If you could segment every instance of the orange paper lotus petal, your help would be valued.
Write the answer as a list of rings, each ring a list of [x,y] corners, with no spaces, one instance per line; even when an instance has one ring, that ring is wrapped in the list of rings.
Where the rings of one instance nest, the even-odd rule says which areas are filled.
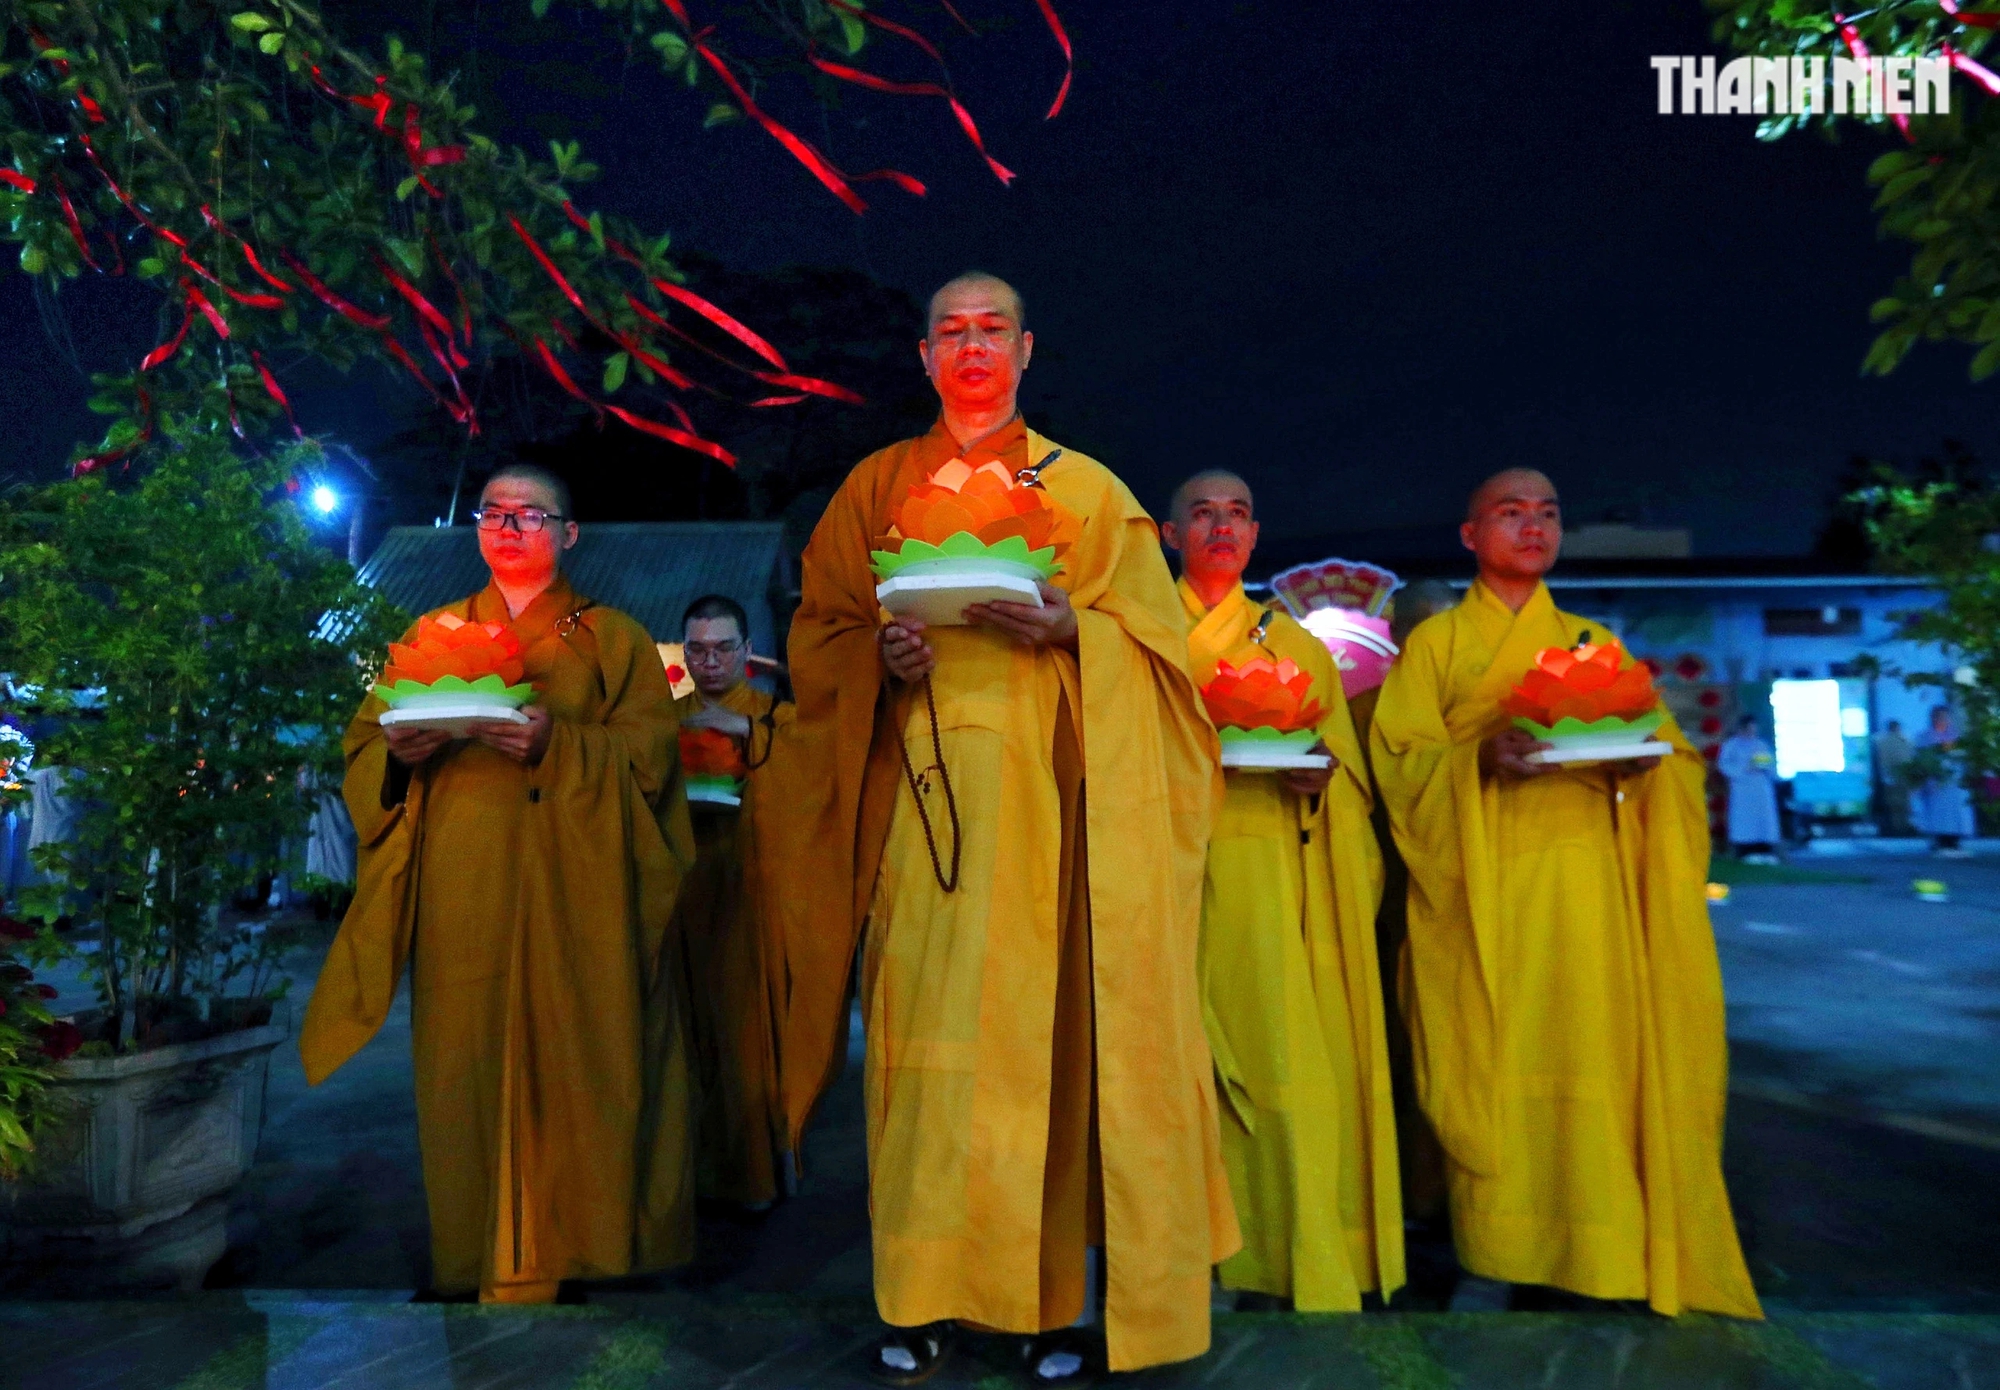
[[[405,680],[427,685],[448,674],[470,681],[497,674],[510,686],[518,684],[525,678],[522,644],[512,630],[503,624],[471,624],[447,613],[436,618],[422,618],[410,643],[391,643],[383,680],[388,683]]]
[[[1066,550],[1069,538],[1062,513],[1042,489],[1019,485],[1006,467],[994,460],[972,469],[961,460],[952,460],[910,491],[897,510],[893,529],[898,536],[937,545],[963,531],[989,543],[1017,534],[1027,540],[1031,550],[1054,544]],[[1045,517],[1049,520],[1024,526],[1010,519]]]
[[[1632,661],[1615,642],[1569,649],[1551,648],[1539,653],[1535,664],[1501,704],[1507,713],[1549,727],[1567,717],[1591,724],[1606,717],[1633,718],[1651,711],[1659,702],[1648,668]]]
[[[1219,664],[1216,675],[1201,693],[1214,723],[1221,727],[1253,728],[1268,727],[1285,733],[1316,726],[1324,713],[1319,703],[1311,698],[1311,677],[1290,661],[1275,662],[1259,656],[1236,667],[1225,661]]]
[[[740,747],[734,739],[718,730],[702,728],[683,728],[679,735],[681,755],[685,771],[691,775],[740,777],[747,774],[747,767]]]

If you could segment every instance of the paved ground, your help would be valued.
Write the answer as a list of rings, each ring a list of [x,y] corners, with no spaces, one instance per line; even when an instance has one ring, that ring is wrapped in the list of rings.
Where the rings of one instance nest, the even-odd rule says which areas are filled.
[[[1448,1251],[1413,1247],[1413,1267],[1427,1272],[1394,1313],[1343,1319],[1219,1316],[1216,1351],[1192,1366],[1133,1379],[1155,1385],[1527,1386],[2000,1387],[2000,1046],[2000,865],[1874,859],[1825,865],[1850,882],[1796,870],[1739,884],[1715,917],[1730,999],[1736,1075],[1725,1162],[1753,1274],[1775,1318],[1760,1328],[1709,1320],[1434,1312],[1449,1294]],[[233,1249],[197,1302],[0,1306],[0,1387],[615,1386],[844,1386],[872,1329],[858,1083],[852,1071],[828,1102],[800,1196],[760,1223],[706,1219],[701,1260],[668,1278],[591,1292],[589,1306],[528,1313],[400,1303],[424,1282],[427,1246],[409,1081],[407,1007],[401,1005],[383,1035],[323,1087],[308,1092],[292,1048],[274,1054],[264,1146],[232,1214]],[[1005,1346],[966,1358],[941,1385],[1006,1385]],[[1917,875],[1948,880],[1951,904],[1916,903],[1908,884]],[[302,957],[297,995],[302,1000],[315,962]]]

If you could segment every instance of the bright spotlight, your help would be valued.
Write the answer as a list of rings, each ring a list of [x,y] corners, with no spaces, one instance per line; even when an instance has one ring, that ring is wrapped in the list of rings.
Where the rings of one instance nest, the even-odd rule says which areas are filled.
[[[330,487],[322,484],[313,488],[310,496],[312,505],[317,512],[324,516],[329,516],[338,509],[340,501],[339,495]]]

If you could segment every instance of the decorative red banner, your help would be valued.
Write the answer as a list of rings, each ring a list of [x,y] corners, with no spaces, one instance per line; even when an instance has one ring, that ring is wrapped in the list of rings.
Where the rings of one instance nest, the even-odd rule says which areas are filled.
[[[330,309],[358,325],[371,331],[382,332],[388,328],[391,321],[388,315],[374,313],[360,309],[337,294],[317,278],[301,260],[288,251],[280,250],[279,256],[300,278],[311,293]]]

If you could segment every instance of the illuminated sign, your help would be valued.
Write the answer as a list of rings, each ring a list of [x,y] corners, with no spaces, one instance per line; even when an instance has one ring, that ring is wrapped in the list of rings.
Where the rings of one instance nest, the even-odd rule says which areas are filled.
[[[1779,680],[1772,684],[1770,699],[1773,712],[1778,778],[1788,780],[1800,773],[1838,773],[1846,770],[1840,683],[1833,679],[1817,680]]]

